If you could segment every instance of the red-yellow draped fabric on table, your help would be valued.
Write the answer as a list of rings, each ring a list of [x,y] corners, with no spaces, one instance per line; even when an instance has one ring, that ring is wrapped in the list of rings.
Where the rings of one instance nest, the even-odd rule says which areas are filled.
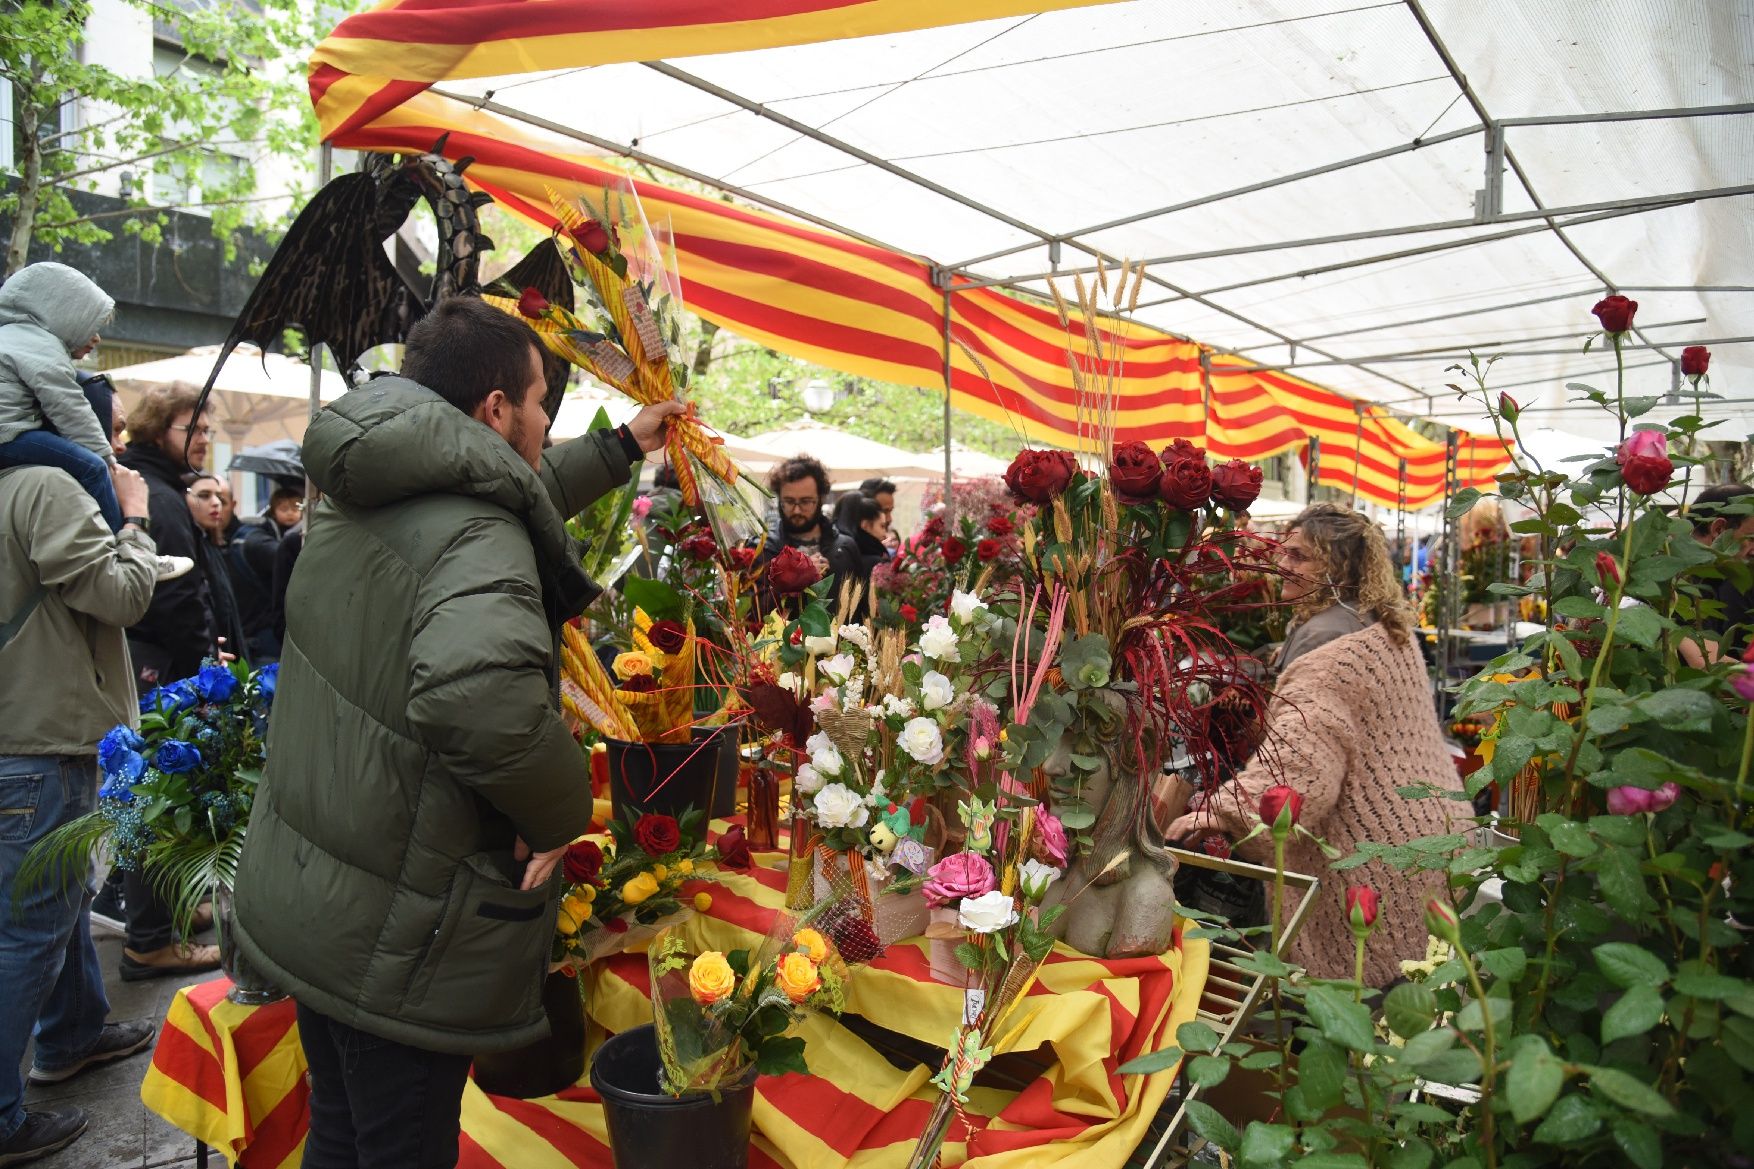
[[[780,351],[855,375],[926,388],[943,389],[945,296],[927,259],[867,244],[835,232],[629,176],[560,134],[505,118],[429,88],[447,80],[814,42],[1083,5],[1083,0],[961,0],[956,6],[921,0],[831,3],[820,0],[759,0],[729,8],[686,0],[393,0],[344,21],[313,55],[310,86],[322,131],[336,146],[377,151],[427,151],[445,134],[445,155],[477,159],[466,176],[505,206],[543,224],[553,224],[547,188],[600,201],[605,185],[634,185],[650,218],[670,225],[685,304],[707,320]],[[1216,458],[1262,459],[1322,439],[1319,480],[1391,507],[1400,501],[1399,460],[1408,459],[1408,507],[1426,506],[1444,494],[1444,445],[1417,435],[1375,406],[1359,414],[1352,399],[1298,379],[1245,367],[1197,343],[1138,324],[1104,320],[1107,341],[1125,357],[1116,379],[1115,436],[1160,446],[1178,437],[1204,444]],[[1089,420],[1080,416],[1066,350],[1083,348],[1080,325],[1069,336],[1051,307],[989,288],[962,288],[951,295],[950,401],[962,410],[1018,426],[1030,440],[1089,450]],[[1463,435],[1458,484],[1483,486],[1507,460],[1497,442]],[[1203,353],[1212,361],[1210,387],[1200,367]]]

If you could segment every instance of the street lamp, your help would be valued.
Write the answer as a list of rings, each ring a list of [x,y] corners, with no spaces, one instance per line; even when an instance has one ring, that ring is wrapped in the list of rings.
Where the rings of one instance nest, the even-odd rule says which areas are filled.
[[[818,378],[808,381],[802,391],[802,404],[807,411],[813,414],[818,414],[829,410],[835,404],[835,393],[833,387],[824,380]]]

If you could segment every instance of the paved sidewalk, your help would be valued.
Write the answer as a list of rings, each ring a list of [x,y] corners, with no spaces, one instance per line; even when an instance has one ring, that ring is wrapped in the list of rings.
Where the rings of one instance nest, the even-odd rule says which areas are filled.
[[[51,1086],[32,1086],[27,1089],[26,1105],[52,1106],[62,1102],[84,1108],[91,1123],[85,1135],[63,1151],[30,1164],[35,1169],[138,1169],[194,1166],[194,1140],[147,1110],[140,1100],[139,1089],[150,1060],[150,1051],[85,1072],[65,1083]],[[160,1025],[173,995],[182,985],[217,975],[128,983],[121,980],[118,969],[122,954],[122,940],[99,929],[94,933],[110,1002],[112,1021],[149,1020]],[[221,1168],[225,1160],[217,1154],[211,1155],[209,1164]],[[28,1070],[31,1055],[28,1050],[23,1065]],[[200,940],[211,942],[210,932]]]

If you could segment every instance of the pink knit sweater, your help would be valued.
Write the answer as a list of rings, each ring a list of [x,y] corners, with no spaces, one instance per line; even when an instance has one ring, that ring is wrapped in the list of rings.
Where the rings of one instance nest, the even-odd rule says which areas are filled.
[[[1269,734],[1260,756],[1219,793],[1206,812],[1226,832],[1239,837],[1255,827],[1260,793],[1280,779],[1303,794],[1302,826],[1347,854],[1361,841],[1391,844],[1464,830],[1472,811],[1467,803],[1438,798],[1411,800],[1396,789],[1424,783],[1454,789],[1460,784],[1440,732],[1423,659],[1414,643],[1399,643],[1379,624],[1334,640],[1297,658],[1282,675],[1268,710]],[[1399,976],[1399,961],[1424,957],[1428,939],[1422,920],[1424,899],[1442,888],[1441,873],[1411,873],[1376,862],[1345,871],[1330,871],[1319,849],[1305,838],[1294,836],[1287,849],[1287,869],[1321,877],[1316,903],[1293,944],[1294,959],[1320,978],[1352,978],[1354,946],[1343,905],[1347,886],[1368,885],[1378,893],[1381,905],[1378,926],[1367,947],[1366,980],[1379,988]],[[1242,848],[1250,860],[1271,860],[1271,839],[1264,833]]]

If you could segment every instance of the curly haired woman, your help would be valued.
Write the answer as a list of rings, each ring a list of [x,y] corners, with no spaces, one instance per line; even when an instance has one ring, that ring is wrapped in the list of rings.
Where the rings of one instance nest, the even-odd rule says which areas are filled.
[[[1215,830],[1239,839],[1255,826],[1260,795],[1280,781],[1303,794],[1301,825],[1347,854],[1362,840],[1391,845],[1457,830],[1471,811],[1467,804],[1439,798],[1408,799],[1396,789],[1421,784],[1453,789],[1457,776],[1440,731],[1425,665],[1412,633],[1412,613],[1398,584],[1383,533],[1366,517],[1335,504],[1314,504],[1296,516],[1278,553],[1282,599],[1294,609],[1294,620],[1278,663],[1281,674],[1267,714],[1267,741],[1249,766],[1201,807],[1173,822],[1166,836],[1197,839]],[[1380,922],[1367,950],[1366,981],[1381,988],[1399,976],[1399,962],[1425,956],[1422,902],[1442,885],[1440,874],[1397,870],[1378,862],[1345,872],[1329,872],[1317,846],[1298,835],[1287,849],[1287,869],[1322,875],[1317,902],[1294,944],[1294,957],[1319,978],[1351,978],[1353,946],[1343,903],[1347,885],[1369,885],[1381,898]],[[1242,849],[1255,857],[1270,855],[1270,841],[1263,833]]]

